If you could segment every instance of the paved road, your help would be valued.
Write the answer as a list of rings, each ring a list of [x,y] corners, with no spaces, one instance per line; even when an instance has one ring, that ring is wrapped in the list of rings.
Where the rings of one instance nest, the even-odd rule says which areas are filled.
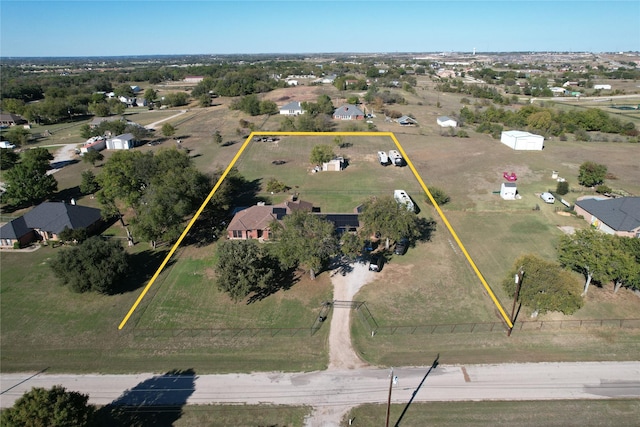
[[[59,383],[69,389],[88,394],[92,403],[149,404],[267,403],[276,404],[349,407],[368,402],[387,403],[390,369],[364,368],[349,370],[333,370],[305,373],[264,373],[184,376],[176,377],[149,374],[127,375],[90,375],[0,374],[0,407],[10,407],[18,397],[33,387],[50,387]],[[396,368],[393,374],[398,376],[398,383],[393,388],[392,399],[393,403],[407,403],[415,392],[414,401],[507,400],[640,398],[640,362],[589,362],[585,363],[544,363],[452,366],[438,366],[425,377],[430,367]]]

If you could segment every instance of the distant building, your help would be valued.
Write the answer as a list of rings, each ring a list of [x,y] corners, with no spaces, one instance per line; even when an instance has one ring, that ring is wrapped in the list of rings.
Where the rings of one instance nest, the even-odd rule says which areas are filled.
[[[185,76],[185,77],[183,80],[184,82],[189,83],[199,83],[204,80],[204,76]]]
[[[292,101],[279,108],[279,114],[283,115],[294,116],[299,115],[304,113],[304,110],[303,110],[300,102],[296,101]]]
[[[417,125],[417,121],[411,117],[406,115],[404,115],[396,120],[396,122],[402,126],[413,126]]]
[[[593,89],[598,90],[611,90],[611,88],[612,88],[610,84],[597,84],[593,86]]]
[[[27,121],[21,116],[17,114],[0,112],[0,125],[4,127],[8,127],[27,123]]]
[[[501,135],[501,142],[514,150],[542,150],[544,147],[544,136],[533,134],[528,132],[513,130],[511,131],[503,131]]]
[[[124,149],[126,150],[131,149],[135,147],[135,137],[130,133],[122,134],[112,138],[107,139],[106,144],[106,148],[112,150],[120,150]]]
[[[346,104],[336,109],[333,115],[333,119],[344,120],[364,120],[364,112],[354,105]]]
[[[457,127],[457,121],[446,116],[441,116],[437,118],[437,124],[441,127]]]

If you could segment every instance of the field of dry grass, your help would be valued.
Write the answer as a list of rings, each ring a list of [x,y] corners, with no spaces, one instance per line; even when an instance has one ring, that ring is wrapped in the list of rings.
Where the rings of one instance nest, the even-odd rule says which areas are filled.
[[[452,114],[461,109],[460,96],[432,92],[433,82],[421,79],[415,94],[403,93],[408,103],[392,107],[415,116],[420,126],[404,128],[379,116],[373,119],[378,130],[394,132],[427,186],[438,186],[452,197],[443,210],[479,268],[502,302],[508,301],[498,285],[519,254],[533,252],[550,259],[555,259],[555,243],[561,232],[557,226],[587,227],[583,220],[558,215],[552,206],[544,205],[535,194],[555,187],[551,170],[568,180],[573,190],[565,197],[570,202],[592,191],[576,185],[579,164],[588,160],[606,164],[613,177],[606,184],[634,195],[640,194],[640,144],[547,141],[543,152],[515,152],[490,137],[468,130],[469,138],[444,137],[436,124],[436,116]],[[133,302],[139,290],[112,297],[75,295],[56,287],[46,266],[49,254],[41,252],[29,257],[3,253],[2,314],[3,370],[40,369],[50,362],[55,370],[122,372],[151,367],[161,370],[188,364],[203,372],[282,367],[281,355],[298,341],[239,340],[230,346],[218,346],[200,337],[141,337],[115,332],[117,324]],[[403,257],[395,257],[386,265],[376,281],[363,289],[356,299],[365,300],[380,325],[482,322],[497,320],[495,309],[439,218],[432,241],[418,244]],[[301,281],[289,293],[277,294],[261,306],[238,307],[213,290],[208,270],[212,261],[212,247],[186,248],[181,251],[172,268],[165,273],[134,320],[142,327],[243,327],[252,324],[298,327],[289,316],[268,311],[293,306],[301,313],[313,313],[314,303],[331,295],[324,277],[314,284]],[[373,341],[354,323],[355,342],[364,358],[380,364],[419,363],[422,351],[439,350],[452,361],[558,360],[625,359],[638,350],[638,332],[606,329],[588,332],[534,332],[507,340],[494,334],[378,337]],[[384,145],[375,138],[355,142],[342,153],[354,160],[347,170],[321,181],[307,172],[308,141],[290,138],[263,152],[266,147],[251,146],[237,165],[251,179],[279,177],[330,210],[342,210],[368,193],[404,186],[429,217],[437,215],[419,194],[417,183],[408,168],[379,168],[371,154]],[[204,109],[191,107],[186,114],[171,120],[198,167],[207,173],[227,167],[244,141],[236,132],[241,119],[253,122],[259,130],[279,130],[280,116],[254,117],[228,109],[229,99],[217,99],[218,105]],[[614,296],[609,290],[594,288],[575,318],[638,317],[640,298],[625,290]],[[337,106],[349,95],[325,86],[280,89],[264,96],[275,101],[310,100],[326,92]],[[307,369],[324,365],[326,356],[321,334],[305,342],[296,365]],[[504,171],[517,172],[521,200],[503,201],[497,195]],[[56,174],[60,189],[66,191],[78,185],[80,173],[91,166],[77,162]],[[54,132],[43,144],[82,142],[75,127]],[[172,115],[177,111],[140,112],[130,118],[144,124]],[[346,197],[331,196],[331,188],[343,190],[358,189]],[[20,266],[26,259],[38,266],[24,275]],[[142,146],[137,150],[159,150],[174,144],[169,140],[156,147]],[[272,158],[291,160],[285,167],[272,167]],[[220,131],[225,145],[213,143],[213,132]],[[84,198],[80,204],[96,205],[95,199]],[[252,347],[241,358],[237,349]],[[123,235],[117,225],[108,233]],[[306,307],[300,301],[311,294]],[[545,319],[559,318],[554,313]]]

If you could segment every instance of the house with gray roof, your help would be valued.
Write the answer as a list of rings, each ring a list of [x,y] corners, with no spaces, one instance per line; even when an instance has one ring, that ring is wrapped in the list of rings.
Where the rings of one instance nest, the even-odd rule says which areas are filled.
[[[13,247],[16,241],[22,246],[27,245],[35,240],[58,240],[61,232],[66,228],[73,230],[80,229],[86,229],[88,234],[95,233],[102,224],[101,212],[99,209],[60,202],[44,202],[22,216],[11,221],[0,228],[0,247]]]
[[[345,104],[334,111],[333,118],[341,120],[364,120],[364,112],[354,105],[349,104]]]
[[[417,121],[413,118],[407,115],[405,115],[395,120],[397,121],[396,122],[402,126],[410,126],[417,125]]]
[[[605,233],[628,237],[633,237],[640,238],[640,197],[623,197],[611,199],[589,198],[578,200],[575,204],[574,209],[578,215],[583,216],[586,221],[593,227]]]
[[[299,101],[292,101],[279,108],[279,114],[281,115],[296,116],[304,113],[304,111]]]

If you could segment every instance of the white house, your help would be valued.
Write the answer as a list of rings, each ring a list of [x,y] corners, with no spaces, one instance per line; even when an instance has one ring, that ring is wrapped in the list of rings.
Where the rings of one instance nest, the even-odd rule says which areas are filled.
[[[516,199],[517,187],[515,183],[511,182],[508,182],[504,183],[504,181],[501,185],[500,193],[500,197],[505,200],[514,200]]]
[[[130,149],[134,148],[135,144],[135,137],[130,133],[122,134],[117,136],[113,138],[107,139],[106,144],[106,148],[112,150]]]
[[[542,136],[523,131],[511,130],[513,131],[503,131],[501,135],[501,142],[506,145],[515,150],[542,150],[544,147],[544,137]]]
[[[609,84],[595,84],[593,87],[593,89],[598,90],[611,90],[611,85]]]
[[[283,106],[279,108],[279,114],[292,116],[303,114],[305,110],[303,110],[300,102],[296,101],[292,101]]]
[[[199,83],[204,80],[204,76],[196,76],[190,75],[184,77],[183,81],[187,83]]]
[[[441,127],[457,127],[457,121],[446,116],[441,116],[437,118],[437,124]]]

